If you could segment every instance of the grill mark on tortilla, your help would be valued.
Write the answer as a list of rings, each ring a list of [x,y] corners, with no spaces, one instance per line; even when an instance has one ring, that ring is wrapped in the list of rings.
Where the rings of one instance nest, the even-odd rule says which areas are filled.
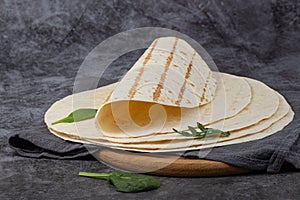
[[[166,77],[166,74],[169,68],[171,62],[173,58],[177,43],[178,43],[178,37],[177,39],[176,37],[175,42],[171,51],[166,61],[166,62],[165,66],[164,71],[161,75],[160,80],[154,92],[153,93],[153,100],[156,101],[158,100],[161,94],[161,90],[163,87],[164,82]]]
[[[105,103],[109,100],[113,92],[113,89],[106,98],[104,102]]]
[[[189,79],[193,64],[193,60],[195,56],[196,53],[195,50],[192,56],[191,60],[187,68],[186,74],[185,75],[185,79],[183,85],[181,87],[180,92],[177,99],[175,103],[176,105],[180,105],[180,104],[182,100],[183,95],[186,88],[187,80],[188,79]]]
[[[207,89],[209,79],[211,75],[211,72],[210,72],[207,79],[203,89],[203,92],[201,98],[200,99],[202,103],[204,100],[208,101],[205,97],[205,96]]]
[[[154,49],[158,42],[158,39],[156,39],[153,44],[152,48],[148,54],[147,55],[143,62],[142,67],[139,69],[137,77],[136,76],[135,81],[129,92],[129,98],[132,99],[136,93],[136,90],[139,82],[140,82],[142,74],[144,73],[144,68],[147,63],[150,59]]]

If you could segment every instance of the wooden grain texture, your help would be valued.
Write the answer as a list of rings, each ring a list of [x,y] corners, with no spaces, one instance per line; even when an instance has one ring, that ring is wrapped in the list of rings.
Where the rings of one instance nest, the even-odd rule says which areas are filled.
[[[186,158],[176,156],[162,155],[142,153],[136,153],[114,150],[103,149],[95,155],[105,163],[113,167],[125,170],[127,171],[143,173],[162,176],[187,177],[199,177],[218,176],[233,175],[252,172],[250,170],[229,165],[225,163],[216,161],[200,159]]]

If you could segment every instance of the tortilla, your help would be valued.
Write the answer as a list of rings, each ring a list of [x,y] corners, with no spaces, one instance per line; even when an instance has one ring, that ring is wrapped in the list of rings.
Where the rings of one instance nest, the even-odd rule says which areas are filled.
[[[167,130],[170,132],[171,128],[178,128],[178,126],[184,126],[185,129],[189,125],[196,124],[196,122],[200,122],[204,124],[208,124],[225,118],[229,118],[234,116],[243,110],[251,102],[251,88],[247,82],[243,78],[223,73],[218,73],[220,77],[218,83],[215,97],[210,104],[195,108],[189,109],[182,109],[182,116],[168,116],[170,120],[168,126],[171,127]],[[93,118],[92,119],[74,123],[64,123],[53,125],[51,123],[65,117],[75,110],[82,108],[99,108],[104,101],[106,96],[115,88],[117,83],[115,83],[104,87],[71,95],[60,100],[53,104],[45,114],[45,121],[48,127],[55,131],[85,138],[102,139],[107,138],[98,130]],[[179,122],[181,119],[181,125]]]
[[[181,108],[195,108],[208,103],[214,98],[216,87],[216,80],[208,66],[196,51],[187,42],[175,37],[164,37],[156,39],[127,73],[113,91],[107,97],[104,103],[100,107],[96,116],[96,120],[98,127],[105,136],[116,137],[128,137],[128,135],[135,137],[149,135],[155,133],[162,132],[165,124],[169,119],[166,115],[181,115]],[[171,127],[166,127],[169,131]]]

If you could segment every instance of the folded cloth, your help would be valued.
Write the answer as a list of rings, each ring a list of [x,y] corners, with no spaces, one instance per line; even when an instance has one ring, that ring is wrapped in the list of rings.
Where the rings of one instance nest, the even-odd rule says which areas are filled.
[[[255,170],[271,172],[279,172],[282,166],[286,162],[291,164],[300,170],[300,140],[299,136],[300,126],[300,118],[298,114],[296,114],[294,121],[282,131],[279,132],[269,137],[260,140],[248,142],[242,144],[237,144],[209,149],[208,153],[204,158],[206,159],[220,161],[236,166]],[[28,129],[25,132],[14,135],[9,138],[9,143],[12,148],[14,148],[19,155],[28,157],[39,158],[68,159],[92,159],[92,157],[84,144],[65,141],[49,133],[44,125],[39,126]],[[192,157],[196,158],[206,154],[204,149],[199,151],[190,151],[179,154],[184,157]]]
[[[9,145],[14,149],[15,149],[18,154],[25,157],[40,158],[65,159],[91,159],[93,158],[87,150],[83,144],[66,141],[54,136],[47,131],[48,130],[45,125],[40,125],[42,126],[33,127],[24,131],[24,132],[13,135],[8,140]]]

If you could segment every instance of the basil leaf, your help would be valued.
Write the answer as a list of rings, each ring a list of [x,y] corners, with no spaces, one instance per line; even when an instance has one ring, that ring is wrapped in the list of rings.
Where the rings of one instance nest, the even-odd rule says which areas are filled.
[[[70,123],[77,122],[94,118],[97,112],[97,109],[92,109],[86,108],[88,109],[79,109],[75,111],[70,114],[65,118],[64,118],[52,123],[52,125],[58,124],[61,123]]]
[[[95,178],[102,178],[106,179],[110,182],[109,183],[113,185],[115,190],[120,192],[124,192],[128,193],[137,192],[147,191],[156,189],[160,187],[160,182],[156,179],[152,177],[128,173],[129,172],[116,171],[112,171],[114,172],[106,173],[98,173],[80,172],[79,175],[82,176],[90,177]]]

